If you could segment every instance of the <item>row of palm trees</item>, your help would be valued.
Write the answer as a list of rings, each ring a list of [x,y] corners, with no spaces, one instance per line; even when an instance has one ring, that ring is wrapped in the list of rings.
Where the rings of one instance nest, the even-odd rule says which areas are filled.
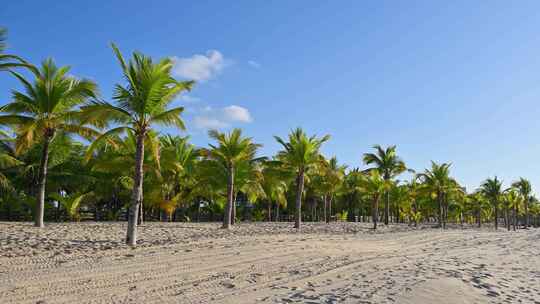
[[[9,218],[15,213],[24,217],[31,210],[37,227],[43,227],[46,207],[52,212],[51,203],[56,202],[55,214],[66,213],[70,219],[80,219],[79,210],[93,208],[97,219],[98,211],[106,211],[113,220],[126,208],[128,223],[126,243],[134,246],[137,242],[137,225],[147,216],[170,220],[181,210],[186,216],[195,205],[197,217],[204,213],[221,216],[224,228],[229,229],[241,215],[237,211],[239,198],[254,204],[255,220],[266,207],[266,219],[271,220],[274,205],[276,219],[280,219],[280,207],[286,215],[294,214],[295,228],[300,229],[305,215],[301,211],[311,206],[310,221],[321,217],[328,222],[333,218],[352,220],[370,213],[375,230],[379,219],[379,201],[384,198],[383,221],[388,226],[391,216],[395,222],[407,222],[412,225],[435,219],[443,229],[452,217],[462,224],[475,218],[479,225],[488,218],[493,218],[496,228],[500,219],[499,210],[503,211],[505,225],[517,227],[519,218],[527,228],[531,214],[538,217],[540,211],[528,181],[521,179],[504,191],[498,178],[487,179],[478,191],[468,194],[450,175],[450,164],[433,164],[421,174],[407,168],[394,147],[374,146],[375,152],[362,155],[367,170],[350,169],[338,163],[335,157],[328,159],[321,154],[320,148],[330,137],[309,136],[300,128],[293,130],[286,138],[274,137],[283,148],[272,158],[258,157],[259,145],[237,128],[226,134],[212,129],[208,135],[216,142],[205,148],[195,148],[186,137],[160,134],[153,128],[158,125],[185,128],[181,115],[183,107],[168,107],[178,95],[193,88],[194,81],[177,81],[171,74],[173,62],[168,58],[157,61],[136,51],[128,61],[113,43],[112,47],[125,81],[115,86],[111,103],[101,100],[96,82],[71,76],[68,67],[58,67],[52,59],[46,59],[38,68],[17,56],[0,53],[0,68],[20,81],[22,90],[13,90],[10,101],[1,108],[0,123],[6,131],[1,134],[0,176],[1,186],[0,215]],[[409,182],[396,179],[405,172],[412,176]],[[286,203],[293,200],[295,204],[291,207]],[[80,137],[85,143],[74,140]]]

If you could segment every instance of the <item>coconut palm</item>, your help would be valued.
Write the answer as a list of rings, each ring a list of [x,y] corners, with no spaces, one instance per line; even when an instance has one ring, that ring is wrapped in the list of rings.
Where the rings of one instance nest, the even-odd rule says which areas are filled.
[[[336,157],[335,156],[328,160],[323,158],[321,164],[320,169],[322,177],[322,185],[325,190],[324,198],[325,210],[329,210],[325,214],[325,219],[328,224],[330,222],[330,218],[332,207],[332,202],[335,195],[338,190],[341,186],[345,175],[345,171],[348,166],[343,165],[339,165]]]
[[[507,223],[507,227],[510,231],[511,222],[513,227],[514,232],[516,229],[519,206],[525,201],[519,190],[513,187],[512,187],[504,191],[504,198],[507,208],[507,212],[512,211],[511,221],[508,218]]]
[[[384,179],[381,175],[378,170],[373,170],[366,173],[362,180],[361,185],[361,189],[371,197],[372,204],[371,208],[373,225],[373,229],[376,230],[379,217],[379,205],[380,197],[389,189],[390,182]]]
[[[431,164],[431,169],[426,169],[423,173],[419,173],[418,177],[424,184],[424,189],[428,191],[430,194],[434,194],[437,200],[438,210],[438,216],[439,226],[444,229],[446,226],[446,217],[447,211],[446,197],[450,192],[459,190],[459,186],[455,180],[450,177],[450,164],[448,163],[438,164],[432,161]]]
[[[16,152],[19,153],[37,143],[42,145],[41,161],[39,168],[37,203],[35,218],[35,226],[43,228],[44,205],[49,152],[50,145],[58,132],[71,133],[90,139],[97,134],[94,130],[83,126],[76,121],[77,107],[91,98],[97,97],[97,85],[92,81],[85,79],[78,79],[68,74],[70,70],[69,66],[57,67],[52,59],[47,59],[42,64],[40,69],[31,69],[35,78],[32,83],[17,72],[9,71],[22,83],[25,92],[14,91],[12,95],[12,101],[2,107],[0,111],[10,114],[0,115],[0,124],[12,126],[17,134],[16,145]]]
[[[296,206],[295,223],[294,227],[297,229],[301,229],[301,213],[302,195],[304,190],[305,174],[316,165],[320,163],[319,151],[322,144],[330,139],[329,134],[319,139],[316,135],[309,137],[301,128],[297,128],[290,133],[288,137],[288,143],[278,136],[274,136],[277,142],[283,146],[283,150],[279,151],[276,158],[287,168],[296,174]]]
[[[129,130],[135,134],[136,140],[135,167],[131,204],[129,210],[126,243],[132,246],[136,246],[137,238],[137,219],[143,196],[143,167],[145,139],[154,125],[172,126],[182,129],[186,128],[180,116],[183,111],[183,107],[168,108],[171,102],[182,92],[191,89],[193,81],[178,81],[172,77],[173,60],[169,58],[162,59],[157,62],[138,52],[134,52],[132,57],[127,63],[116,45],[111,44],[121,68],[125,79],[127,83],[124,85],[116,84],[113,96],[115,104],[102,101],[95,101],[82,107],[84,122],[89,123],[101,128],[107,128],[110,123],[114,123],[114,127],[108,130],[97,138],[89,147],[89,151],[93,151],[97,147],[112,137],[123,134]]]
[[[493,212],[495,229],[496,231],[498,228],[498,205],[500,204],[502,196],[502,182],[496,176],[493,178],[489,178],[484,181],[481,186],[481,190],[490,202],[492,206],[494,213]]]
[[[223,133],[213,130],[208,131],[209,137],[217,141],[218,145],[209,144],[210,149],[203,149],[202,153],[205,157],[213,162],[214,166],[226,176],[227,182],[227,203],[225,213],[223,219],[223,228],[228,230],[231,226],[233,213],[233,208],[235,193],[235,175],[239,173],[240,165],[245,166],[247,162],[252,162],[256,160],[255,157],[257,150],[261,145],[253,143],[251,138],[242,136],[242,131],[239,129],[235,129],[228,133]]]
[[[525,223],[524,223],[526,228],[529,227],[529,205],[531,193],[532,191],[530,182],[526,179],[521,177],[519,180],[512,183],[512,187],[516,187],[522,196],[524,201]]]
[[[275,201],[276,207],[275,221],[279,221],[279,207],[287,205],[286,191],[287,192],[290,178],[290,174],[280,166],[279,162],[272,161],[268,161],[263,164],[262,176],[263,176],[261,184],[264,192],[264,198],[267,204],[268,212],[267,217],[270,222],[272,218],[272,206]]]
[[[397,154],[395,145],[384,148],[379,145],[372,146],[376,149],[376,153],[364,153],[363,160],[366,165],[374,165],[374,168],[368,169],[369,170],[377,169],[385,181],[389,181],[405,171],[406,169],[405,164]],[[389,192],[386,192],[386,196],[384,212],[384,222],[387,226],[389,222],[390,195]]]

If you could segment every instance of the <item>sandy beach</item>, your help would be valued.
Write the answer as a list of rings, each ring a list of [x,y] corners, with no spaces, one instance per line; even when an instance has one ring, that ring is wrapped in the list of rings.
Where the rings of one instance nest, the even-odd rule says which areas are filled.
[[[428,227],[413,229],[403,225],[393,225],[373,232],[366,223],[306,224],[301,233],[295,232],[290,223],[239,224],[229,231],[219,229],[219,224],[177,223],[145,223],[140,230],[140,246],[132,249],[122,244],[125,231],[125,223],[72,223],[50,224],[43,230],[36,229],[29,223],[13,223],[1,222],[0,227],[0,303],[281,303],[540,303],[540,230],[535,229],[513,232],[455,228],[444,231]]]

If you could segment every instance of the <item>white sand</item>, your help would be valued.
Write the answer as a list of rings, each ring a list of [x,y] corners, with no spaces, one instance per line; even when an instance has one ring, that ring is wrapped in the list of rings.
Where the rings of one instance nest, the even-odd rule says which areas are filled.
[[[395,225],[373,234],[368,224],[341,223],[327,224],[308,224],[301,233],[296,233],[289,223],[242,224],[229,231],[220,230],[218,224],[172,223],[147,223],[140,228],[141,246],[132,250],[121,243],[126,229],[124,223],[90,223],[50,224],[42,231],[26,223],[5,223],[0,223],[0,303],[284,303],[540,303],[540,230],[532,229],[515,232],[453,229],[443,232],[436,229],[412,230],[404,225]]]

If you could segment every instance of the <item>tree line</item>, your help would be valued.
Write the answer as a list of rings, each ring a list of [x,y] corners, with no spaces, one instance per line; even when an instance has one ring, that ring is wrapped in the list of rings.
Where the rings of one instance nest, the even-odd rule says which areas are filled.
[[[540,204],[532,194],[530,182],[522,177],[505,188],[497,177],[486,179],[479,188],[469,192],[450,175],[451,163],[431,163],[430,167],[420,172],[410,169],[398,155],[395,146],[383,147],[376,145],[373,152],[361,156],[368,169],[351,168],[339,163],[336,157],[327,158],[319,150],[331,137],[310,135],[300,128],[293,130],[285,138],[275,137],[281,148],[274,156],[260,157],[258,151],[262,146],[236,128],[228,132],[208,131],[212,142],[206,147],[195,147],[187,137],[159,132],[157,126],[171,126],[183,130],[185,126],[182,118],[183,107],[169,107],[180,94],[193,89],[194,81],[178,81],[171,74],[173,63],[170,58],[155,60],[136,51],[126,60],[116,45],[112,44],[113,52],[124,78],[114,87],[111,101],[102,100],[96,82],[71,75],[69,66],[57,66],[51,58],[36,66],[18,56],[5,53],[5,30],[0,30],[0,71],[11,75],[20,82],[20,88],[12,90],[10,99],[0,109],[0,218],[7,220],[34,220],[36,227],[44,227],[44,221],[78,220],[89,218],[96,220],[118,220],[127,218],[126,244],[137,244],[137,225],[146,220],[176,221],[223,220],[223,228],[228,229],[239,220],[266,221],[294,220],[294,227],[300,229],[303,221],[371,221],[375,230],[379,222],[407,223],[412,226],[428,222],[443,228],[449,223],[481,225],[492,221],[496,229],[501,222],[508,230],[540,225]]]

